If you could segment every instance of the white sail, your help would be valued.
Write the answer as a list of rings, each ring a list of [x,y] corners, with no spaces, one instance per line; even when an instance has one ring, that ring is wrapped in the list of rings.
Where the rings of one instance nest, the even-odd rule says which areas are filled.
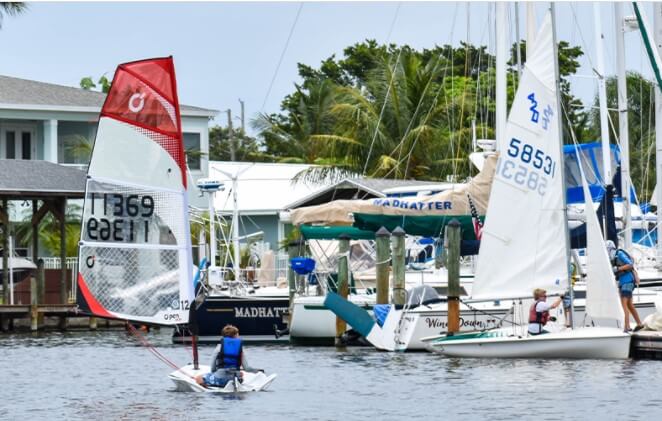
[[[174,69],[171,57],[123,64],[118,67],[110,91],[102,109],[94,148],[88,172],[79,254],[78,303],[83,310],[98,316],[167,325],[187,323],[192,293],[192,262],[188,215],[186,171]]]
[[[540,28],[532,54],[527,61],[510,113],[505,133],[506,145],[500,153],[487,211],[473,290],[471,298],[521,297],[531,295],[533,288],[544,288],[553,293],[561,293],[568,288],[566,230],[563,202],[562,167],[561,163],[558,127],[559,114],[557,107],[551,17],[549,13]]]
[[[581,162],[580,166],[585,203],[587,245],[586,249],[587,255],[587,279],[586,312],[592,319],[605,319],[623,321],[624,315],[615,283],[615,279],[597,216]]]

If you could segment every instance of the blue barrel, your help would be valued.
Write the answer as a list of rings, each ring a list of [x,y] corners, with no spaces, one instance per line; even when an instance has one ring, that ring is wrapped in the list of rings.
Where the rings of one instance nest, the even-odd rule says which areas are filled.
[[[311,273],[315,268],[315,263],[314,259],[307,257],[295,257],[290,260],[290,265],[294,272],[300,275],[306,275]]]

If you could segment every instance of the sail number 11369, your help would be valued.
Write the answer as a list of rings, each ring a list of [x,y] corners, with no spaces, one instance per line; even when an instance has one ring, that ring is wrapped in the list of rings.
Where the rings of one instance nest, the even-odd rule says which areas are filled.
[[[154,214],[155,206],[154,198],[149,195],[139,195],[135,194],[127,195],[105,193],[101,194],[91,193],[90,216],[85,225],[87,235],[91,240],[129,242],[139,241],[143,236],[146,243],[149,238],[149,218]],[[97,215],[98,202],[100,198],[103,204]]]

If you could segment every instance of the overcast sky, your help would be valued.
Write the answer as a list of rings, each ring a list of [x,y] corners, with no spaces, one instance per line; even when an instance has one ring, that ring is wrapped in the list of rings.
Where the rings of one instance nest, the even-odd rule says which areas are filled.
[[[260,112],[276,112],[284,95],[292,92],[294,83],[298,81],[296,63],[300,62],[315,66],[333,53],[341,57],[343,48],[369,38],[382,42],[406,43],[415,48],[431,48],[435,45],[464,41],[491,46],[493,52],[494,38],[489,21],[494,8],[486,3],[424,2],[328,2],[318,3],[268,2],[205,3],[30,3],[30,10],[22,16],[6,18],[0,31],[0,74],[78,87],[80,77],[111,75],[118,63],[156,56],[174,55],[180,98],[183,103],[221,110],[232,108],[235,115],[239,114],[239,97],[245,101],[247,120]],[[586,53],[579,73],[589,76],[596,60],[593,9],[592,3],[558,3],[557,16],[558,37],[581,46]],[[650,75],[650,69],[638,32],[626,34],[627,68]],[[602,2],[600,6],[607,47],[605,54],[607,73],[613,74],[615,55],[613,6]],[[596,82],[592,79],[576,79],[572,89],[586,102],[595,94]],[[525,8],[520,6],[521,38],[525,38]],[[536,4],[538,21],[542,20],[547,2]],[[648,3],[645,7],[652,25],[652,6]],[[220,115],[216,120],[225,126],[227,117]],[[625,3],[626,14],[632,14],[630,3]],[[289,44],[285,47],[291,30],[292,34]],[[514,22],[514,6],[510,17]],[[513,27],[510,39],[515,40]],[[281,54],[282,62],[276,73]]]

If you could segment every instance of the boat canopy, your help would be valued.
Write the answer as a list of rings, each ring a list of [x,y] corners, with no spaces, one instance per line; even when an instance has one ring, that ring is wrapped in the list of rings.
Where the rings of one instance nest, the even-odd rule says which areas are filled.
[[[573,204],[584,203],[584,195],[582,187],[581,175],[577,155],[578,154],[585,170],[585,175],[592,198],[593,202],[600,202],[605,192],[605,181],[603,176],[602,161],[602,144],[598,142],[584,144],[574,145],[564,145],[564,157],[565,167],[567,204]],[[620,151],[619,146],[611,143],[610,147],[611,161],[611,165],[614,170],[620,166]],[[615,176],[611,182],[616,188],[618,196],[621,196],[621,185],[620,172],[615,171]],[[631,187],[631,202],[636,203],[636,196],[634,191]]]

